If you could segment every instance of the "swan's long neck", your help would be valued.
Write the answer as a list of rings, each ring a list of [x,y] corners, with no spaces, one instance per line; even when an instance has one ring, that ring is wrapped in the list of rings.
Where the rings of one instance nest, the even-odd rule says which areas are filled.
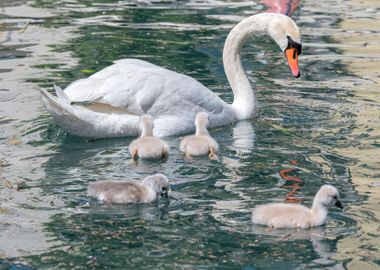
[[[232,104],[238,120],[250,118],[258,113],[258,105],[256,96],[246,75],[242,65],[240,52],[242,47],[249,37],[253,36],[255,34],[260,34],[267,33],[268,24],[269,20],[265,13],[246,18],[236,25],[229,34],[226,40],[223,52],[224,69],[234,95],[234,100]]]
[[[141,137],[152,137],[153,135],[153,130],[151,126],[147,126],[145,124],[142,128],[141,133]]]
[[[196,125],[196,131],[195,135],[198,136],[209,136],[209,133],[206,126],[198,125]]]
[[[317,197],[315,198],[314,199],[313,204],[311,208],[312,217],[314,224],[319,225],[321,225],[325,223],[327,216],[328,212],[326,207],[322,204]]]

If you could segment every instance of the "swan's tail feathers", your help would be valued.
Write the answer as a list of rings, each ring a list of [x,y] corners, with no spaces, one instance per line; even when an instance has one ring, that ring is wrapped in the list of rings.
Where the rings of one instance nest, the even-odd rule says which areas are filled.
[[[42,102],[44,106],[54,119],[57,124],[69,133],[75,135],[83,137],[99,138],[129,136],[136,136],[139,131],[139,116],[127,114],[102,113],[87,109],[87,108],[70,104],[69,98],[67,96],[59,87],[55,87],[57,98],[44,89],[39,89],[42,96]]]
[[[59,87],[55,85],[54,84],[54,88],[57,96],[59,100],[67,104],[70,104],[71,102],[69,98],[63,90]]]
[[[40,89],[40,92],[42,96],[42,100],[43,104],[49,113],[56,115],[61,115],[72,114],[70,106],[71,107],[70,103],[67,103],[58,98],[53,96],[49,92],[44,89]]]
[[[82,132],[78,132],[88,124],[77,116],[75,108],[67,102],[68,98],[61,89],[57,87],[56,90],[57,93],[61,91],[61,96],[55,97],[48,92],[44,89],[39,89],[42,96],[42,102],[44,106],[54,119],[57,124],[70,133],[76,135],[82,136],[86,136],[86,134],[82,134]]]

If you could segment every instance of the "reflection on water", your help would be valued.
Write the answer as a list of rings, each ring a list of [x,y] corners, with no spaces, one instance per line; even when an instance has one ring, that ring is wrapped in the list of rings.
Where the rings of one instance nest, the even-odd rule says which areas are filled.
[[[348,157],[354,157],[357,161],[349,167],[356,191],[366,196],[366,200],[361,205],[353,205],[350,212],[361,221],[361,234],[340,241],[338,247],[338,254],[333,257],[339,259],[351,256],[352,260],[347,267],[369,269],[379,267],[380,251],[380,240],[379,220],[380,216],[379,203],[379,188],[371,184],[380,182],[379,163],[379,153],[380,123],[379,119],[380,111],[379,85],[380,61],[380,47],[378,42],[380,35],[379,31],[380,27],[380,3],[373,1],[361,1],[360,4],[353,1],[350,5],[350,10],[345,10],[345,19],[340,22],[340,26],[344,32],[333,36],[338,42],[351,45],[341,49],[347,58],[342,61],[350,72],[361,78],[350,88],[352,95],[349,99],[354,105],[353,110],[356,115],[352,130],[347,136],[346,140],[352,142],[334,150],[337,154]],[[345,33],[359,33],[354,35]]]
[[[0,213],[0,265],[7,266],[19,262],[39,268],[143,268],[152,267],[166,269],[288,269],[299,268],[366,269],[379,263],[378,192],[378,119],[380,101],[376,94],[378,90],[378,6],[373,2],[329,1],[303,2],[294,15],[303,32],[304,52],[300,59],[303,76],[300,80],[292,79],[277,47],[267,38],[252,40],[244,49],[244,66],[257,91],[260,105],[260,118],[212,130],[212,136],[219,142],[222,151],[218,160],[212,161],[206,158],[187,160],[178,150],[181,137],[166,138],[173,152],[167,161],[151,162],[147,161],[131,162],[127,146],[133,138],[89,141],[65,134],[42,109],[36,89],[41,86],[52,90],[53,82],[63,87],[108,65],[117,58],[136,57],[190,75],[208,86],[225,100],[231,103],[232,97],[222,68],[221,53],[225,37],[235,22],[246,16],[271,8],[264,5],[265,1],[60,1],[36,1],[27,3],[7,1],[1,3],[0,68],[1,77],[0,98],[0,179],[2,183]],[[326,226],[306,231],[282,230],[268,231],[263,227],[251,225],[250,211],[257,204],[284,201],[288,190],[281,188],[286,183],[279,172],[288,168],[297,168],[297,177],[303,180],[297,193],[309,206],[318,187],[327,182],[338,187],[347,208],[342,212],[332,208]],[[155,171],[167,174],[172,183],[173,196],[169,202],[125,206],[104,204],[85,197],[88,182],[104,179],[141,179]]]
[[[0,6],[0,121],[0,180],[2,184],[0,191],[1,202],[0,211],[0,223],[2,228],[0,236],[0,258],[9,258],[42,253],[52,247],[61,245],[55,237],[51,237],[44,232],[44,223],[49,221],[50,216],[58,212],[55,207],[47,207],[51,204],[58,206],[64,204],[61,200],[52,195],[40,196],[40,181],[46,173],[41,169],[41,165],[48,160],[48,142],[43,143],[40,147],[28,144],[40,136],[36,132],[41,126],[41,121],[36,119],[41,117],[40,104],[33,81],[45,81],[49,80],[46,73],[34,67],[42,63],[61,63],[62,66],[73,64],[77,61],[70,57],[68,52],[57,53],[51,51],[50,45],[64,42],[70,36],[68,32],[69,26],[63,27],[60,32],[41,26],[42,22],[53,16],[50,11],[29,6],[23,1],[1,1]],[[44,128],[46,124],[46,117],[43,124]]]

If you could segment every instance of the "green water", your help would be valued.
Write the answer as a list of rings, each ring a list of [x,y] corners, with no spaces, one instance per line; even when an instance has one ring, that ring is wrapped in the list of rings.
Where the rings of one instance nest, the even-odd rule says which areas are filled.
[[[378,28],[379,6],[373,2],[364,3],[320,1],[303,1],[292,16],[301,28],[304,47],[300,60],[302,77],[293,80],[281,53],[269,38],[251,39],[243,49],[244,66],[258,94],[260,113],[259,118],[211,130],[211,134],[220,143],[221,153],[219,160],[211,161],[206,158],[185,160],[179,150],[180,137],[166,138],[172,150],[168,161],[131,163],[128,148],[131,138],[89,141],[69,135],[60,129],[42,107],[37,89],[42,86],[51,91],[54,84],[64,87],[74,80],[86,77],[117,59],[128,57],[139,58],[194,77],[217,93],[227,102],[231,102],[232,94],[224,74],[221,57],[224,40],[230,29],[239,19],[268,9],[258,1],[139,1],[62,1],[38,0],[32,1],[3,1],[0,5],[1,34],[0,39],[0,179],[3,183],[0,192],[0,268],[9,269],[301,269],[379,269],[380,256],[379,209],[380,176],[379,165],[379,123],[380,101],[377,97],[379,66]],[[255,205],[270,202],[283,202],[288,190],[278,172],[287,168],[295,168],[291,175],[301,178],[303,182],[296,195],[309,205],[316,191],[324,183],[333,184],[340,191],[345,210],[331,209],[326,226],[305,231],[285,230],[266,231],[263,227],[251,225],[250,212]],[[88,182],[104,179],[139,179],[155,172],[162,172],[172,180],[173,196],[169,202],[125,206],[103,204],[85,197]],[[344,23],[350,19],[362,24],[357,28]],[[373,64],[361,66],[361,62]]]

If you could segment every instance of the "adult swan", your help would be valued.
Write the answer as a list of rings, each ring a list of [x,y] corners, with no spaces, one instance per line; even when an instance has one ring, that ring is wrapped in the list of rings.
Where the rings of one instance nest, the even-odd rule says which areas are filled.
[[[256,34],[269,34],[285,54],[293,75],[299,78],[298,56],[301,52],[300,34],[297,25],[286,15],[271,13],[261,13],[244,19],[235,26],[229,34],[226,40],[223,53],[223,61],[225,72],[234,95],[234,100],[232,104],[227,104],[208,88],[189,76],[177,73],[144,61],[135,59],[122,59],[87,78],[78,80],[70,84],[64,91],[55,86],[57,98],[42,89],[42,101],[57,123],[68,132],[75,135],[94,138],[126,136],[136,136],[139,131],[139,120],[141,115],[148,114],[154,118],[154,136],[166,136],[182,134],[191,132],[195,129],[194,120],[197,113],[203,110],[209,114],[209,126],[213,127],[227,124],[239,120],[252,118],[258,111],[258,106],[255,94],[243,69],[240,57],[240,49],[248,38]]]

